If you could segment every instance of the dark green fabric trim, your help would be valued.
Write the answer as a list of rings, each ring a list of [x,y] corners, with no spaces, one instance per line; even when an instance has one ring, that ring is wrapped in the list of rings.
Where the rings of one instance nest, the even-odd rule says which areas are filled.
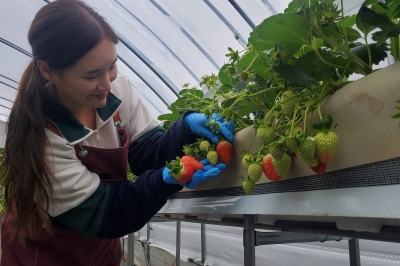
[[[64,137],[70,142],[81,138],[90,133],[90,131],[83,126],[80,121],[73,116],[66,108],[56,102],[53,102],[51,110],[47,113],[48,117],[57,127],[61,132]]]
[[[48,118],[56,125],[68,142],[73,142],[80,139],[85,137],[86,135],[90,133],[90,130],[86,129],[79,120],[74,117],[67,109],[53,100],[53,102],[48,104],[51,106],[50,110],[46,110]],[[115,112],[122,102],[114,95],[110,92],[107,97],[106,103],[104,107],[95,109],[102,120],[105,121]]]
[[[110,116],[112,116],[117,109],[121,103],[121,102],[123,102],[110,92],[107,97],[106,103],[104,107],[96,109],[100,117],[103,121],[107,120]]]
[[[110,193],[110,185],[100,181],[99,187],[96,190],[89,198],[77,206],[60,215],[53,217],[64,225],[76,232],[85,237],[93,237],[97,236],[101,226],[103,217],[106,207]]]

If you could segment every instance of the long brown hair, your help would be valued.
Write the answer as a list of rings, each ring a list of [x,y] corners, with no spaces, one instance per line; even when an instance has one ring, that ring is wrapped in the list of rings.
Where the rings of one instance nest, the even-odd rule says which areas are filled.
[[[15,218],[13,225],[15,232],[13,239],[18,238],[20,242],[24,242],[28,238],[34,238],[34,227],[38,220],[51,233],[50,221],[48,213],[49,204],[53,197],[54,193],[51,180],[55,178],[47,164],[45,147],[48,140],[45,133],[46,113],[46,99],[50,98],[47,86],[48,82],[41,74],[36,62],[42,60],[48,63],[51,70],[56,73],[61,74],[63,69],[73,66],[80,58],[105,38],[117,43],[119,39],[105,19],[84,3],[78,0],[58,0],[48,4],[40,9],[33,20],[28,35],[28,39],[32,49],[33,58],[24,72],[20,81],[18,93],[10,113],[7,128],[7,135],[4,150],[5,159],[1,167],[7,173],[4,180],[5,192],[6,212],[12,212]]]

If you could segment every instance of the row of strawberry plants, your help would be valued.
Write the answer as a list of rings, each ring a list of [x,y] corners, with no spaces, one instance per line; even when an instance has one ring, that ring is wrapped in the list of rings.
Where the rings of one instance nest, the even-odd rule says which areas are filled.
[[[278,181],[287,176],[293,160],[299,160],[306,164],[317,174],[324,174],[328,163],[332,160],[338,146],[339,138],[334,131],[336,125],[329,114],[324,114],[322,106],[326,97],[334,97],[335,92],[351,82],[348,77],[353,74],[369,75],[374,72],[374,67],[386,58],[389,50],[395,61],[400,60],[399,38],[400,34],[400,2],[395,0],[378,1],[368,0],[360,7],[358,14],[352,15],[344,15],[342,0],[340,9],[332,0],[293,0],[288,6],[283,14],[277,14],[266,19],[251,32],[247,45],[240,43],[240,36],[235,35],[236,40],[244,47],[241,51],[228,48],[228,61],[217,74],[206,75],[201,78],[200,89],[185,83],[177,100],[168,108],[172,113],[160,115],[158,120],[165,121],[164,126],[167,130],[169,125],[181,117],[186,110],[193,110],[202,112],[209,117],[213,114],[217,114],[225,118],[227,122],[234,120],[236,131],[249,127],[255,127],[255,132],[247,150],[233,152],[241,155],[243,167],[247,169],[248,175],[240,177],[243,182],[243,187],[247,194],[253,194],[255,185],[260,179],[262,172],[272,181]],[[184,147],[185,153],[198,159],[207,157],[208,153],[212,161],[213,147],[200,148],[201,141],[189,148]],[[249,154],[250,147],[255,137],[260,139],[261,145],[255,153]]]

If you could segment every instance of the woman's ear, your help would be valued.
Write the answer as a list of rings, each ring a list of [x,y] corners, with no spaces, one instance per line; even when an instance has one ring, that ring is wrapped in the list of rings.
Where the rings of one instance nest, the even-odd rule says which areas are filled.
[[[53,83],[55,83],[57,78],[57,76],[50,68],[47,62],[40,60],[39,59],[36,63],[40,71],[44,78]]]

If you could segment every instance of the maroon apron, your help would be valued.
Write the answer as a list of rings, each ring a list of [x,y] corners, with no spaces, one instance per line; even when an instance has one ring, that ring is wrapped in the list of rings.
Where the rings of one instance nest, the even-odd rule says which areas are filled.
[[[12,214],[8,212],[3,222],[1,232],[1,246],[2,250],[1,261],[1,266],[112,266],[119,266],[122,258],[122,252],[120,239],[85,238],[70,230],[52,224],[53,236],[49,235],[45,229],[38,225],[35,235],[35,240],[28,240],[24,246],[16,239],[11,243],[8,242],[9,236],[5,231],[10,227],[10,223],[14,218]],[[79,145],[75,145],[76,155],[87,168],[92,172],[98,174],[100,178],[103,182],[114,183],[126,180],[127,174],[127,165],[129,142],[128,134],[123,128],[118,128],[118,134],[121,140],[121,147],[112,149],[105,149]],[[47,127],[59,135],[59,131],[52,124]],[[118,112],[114,119],[116,126],[120,125],[119,115]]]

